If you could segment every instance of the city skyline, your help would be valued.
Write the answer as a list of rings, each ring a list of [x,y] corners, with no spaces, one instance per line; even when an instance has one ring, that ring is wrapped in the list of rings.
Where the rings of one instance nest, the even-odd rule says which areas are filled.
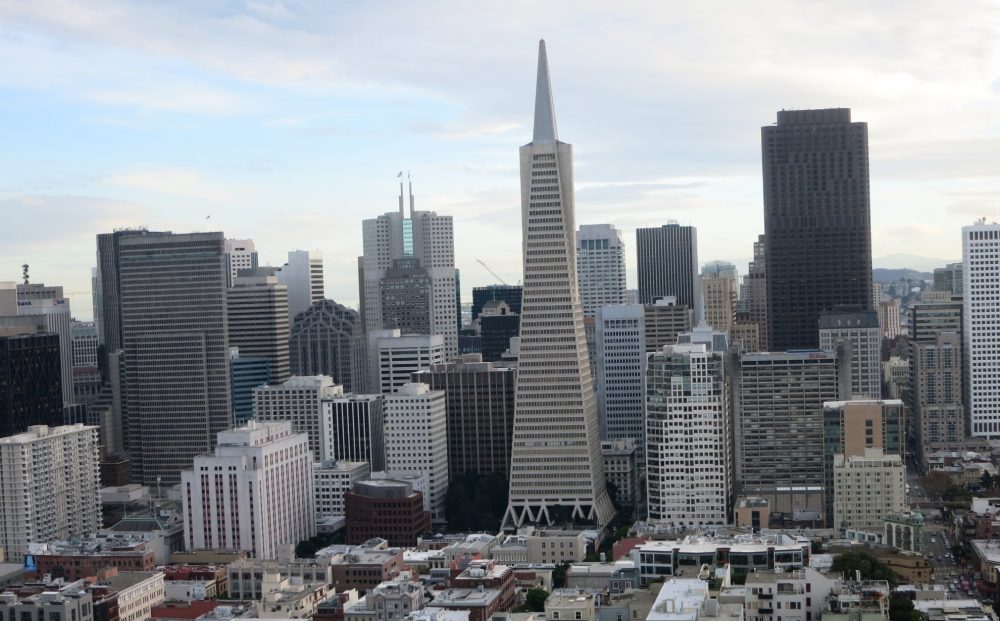
[[[78,318],[89,318],[88,268],[94,264],[94,236],[118,226],[148,225],[152,230],[223,230],[228,238],[254,238],[264,264],[280,264],[290,248],[320,249],[327,263],[327,297],[357,308],[357,287],[352,266],[360,250],[360,219],[394,208],[396,172],[412,169],[419,206],[455,217],[456,266],[463,270],[463,299],[474,286],[496,282],[475,260],[480,258],[511,283],[520,277],[516,254],[508,251],[517,238],[517,166],[510,154],[531,122],[524,112],[530,83],[518,73],[533,42],[545,35],[567,69],[559,76],[563,123],[584,147],[578,154],[579,223],[616,225],[633,248],[636,226],[659,226],[672,218],[701,229],[701,260],[732,260],[744,274],[755,236],[763,230],[759,132],[781,108],[849,107],[871,127],[873,257],[919,251],[946,262],[960,256],[960,226],[993,211],[994,166],[998,62],[987,50],[994,15],[973,4],[956,11],[916,3],[906,21],[875,9],[848,11],[825,7],[792,18],[774,2],[751,14],[740,8],[719,19],[711,8],[688,8],[666,15],[650,8],[641,22],[619,15],[630,27],[600,33],[607,45],[592,47],[589,29],[578,26],[540,32],[486,7],[361,6],[328,13],[264,3],[201,10],[107,3],[69,9],[43,2],[1,8],[4,57],[19,59],[0,80],[9,140],[21,146],[5,161],[7,180],[0,192],[0,212],[33,214],[10,223],[0,235],[0,280],[17,280],[20,263],[31,263],[33,280],[64,284]],[[756,35],[738,45],[722,46],[737,26]],[[830,29],[827,22],[851,15],[850,28]],[[635,284],[635,255],[627,252],[630,289]],[[48,236],[32,235],[39,217],[49,225]],[[377,34],[380,44],[372,54],[361,44]],[[596,8],[581,6],[580,16],[602,17]],[[434,46],[447,33],[453,43]],[[675,36],[653,38],[663,28]]]

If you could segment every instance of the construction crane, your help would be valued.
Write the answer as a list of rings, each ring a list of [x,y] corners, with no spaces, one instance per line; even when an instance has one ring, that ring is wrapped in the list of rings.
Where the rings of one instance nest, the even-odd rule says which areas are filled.
[[[483,266],[493,277],[500,281],[500,283],[506,286],[509,284],[505,281],[486,264],[482,260],[477,258],[477,262]]]

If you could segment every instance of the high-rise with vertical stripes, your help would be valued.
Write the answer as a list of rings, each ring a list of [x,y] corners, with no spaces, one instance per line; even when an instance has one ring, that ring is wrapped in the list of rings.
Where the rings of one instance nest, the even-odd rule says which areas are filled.
[[[967,409],[971,426],[969,430],[972,437],[1000,439],[1000,380],[996,371],[1000,363],[1000,255],[1000,223],[988,223],[983,219],[962,229],[963,245],[962,285],[964,298],[963,313],[963,333],[966,374]]]
[[[577,279],[572,145],[558,141],[544,40],[539,45],[533,141],[520,149],[524,279],[511,467],[509,505],[504,518],[504,528],[569,521],[604,526],[613,518],[614,510],[607,492],[598,432],[598,422]]]

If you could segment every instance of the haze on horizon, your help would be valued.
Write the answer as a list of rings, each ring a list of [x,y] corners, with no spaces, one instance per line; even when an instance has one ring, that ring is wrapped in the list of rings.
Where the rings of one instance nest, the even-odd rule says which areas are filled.
[[[630,286],[634,286],[634,228],[677,221],[698,226],[699,260],[733,260],[742,274],[763,225],[760,170],[760,126],[772,123],[781,108],[851,107],[853,119],[869,123],[873,257],[902,254],[954,260],[961,256],[960,227],[981,216],[994,219],[1000,178],[1000,6],[982,0],[950,6],[928,1],[908,2],[905,12],[890,3],[823,6],[773,0],[746,6],[714,1],[683,7],[650,2],[513,4],[430,1],[422,3],[154,2],[39,0],[28,3],[0,0],[0,94],[3,180],[0,184],[0,280],[18,280],[22,262],[31,264],[32,281],[64,285],[77,317],[88,318],[96,233],[142,224],[161,231],[223,230],[229,238],[254,238],[263,263],[281,264],[290,248],[320,249],[325,258],[327,297],[357,306],[356,258],[361,252],[361,221],[397,208],[397,172],[412,171],[417,208],[455,216],[456,265],[462,270],[463,300],[473,286],[496,282],[475,260],[481,259],[511,284],[521,278],[518,146],[530,141],[537,39],[547,40],[561,139],[575,146],[578,223],[611,223],[624,230],[628,251]]]

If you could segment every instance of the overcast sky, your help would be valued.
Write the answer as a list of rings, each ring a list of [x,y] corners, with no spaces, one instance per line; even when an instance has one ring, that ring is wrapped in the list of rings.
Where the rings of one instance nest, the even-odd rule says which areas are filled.
[[[851,107],[855,120],[869,123],[874,257],[907,253],[945,260],[961,257],[960,226],[996,212],[1000,184],[1000,5],[995,2],[613,2],[323,1],[309,2],[127,2],[116,0],[0,0],[0,280],[16,280],[25,261],[31,264],[32,281],[65,285],[78,318],[91,317],[89,291],[96,233],[134,224],[181,232],[210,229],[255,240],[263,263],[280,264],[289,248],[321,249],[325,257],[327,297],[357,305],[356,257],[361,251],[361,220],[397,208],[396,172],[412,170],[418,208],[455,216],[456,258],[465,292],[494,280],[475,260],[482,259],[509,282],[518,282],[521,265],[517,146],[530,141],[537,40],[547,41],[560,137],[575,148],[578,223],[613,223],[624,230],[634,284],[634,229],[675,220],[698,227],[699,259],[737,261],[741,274],[762,227],[759,132],[781,108]]]

